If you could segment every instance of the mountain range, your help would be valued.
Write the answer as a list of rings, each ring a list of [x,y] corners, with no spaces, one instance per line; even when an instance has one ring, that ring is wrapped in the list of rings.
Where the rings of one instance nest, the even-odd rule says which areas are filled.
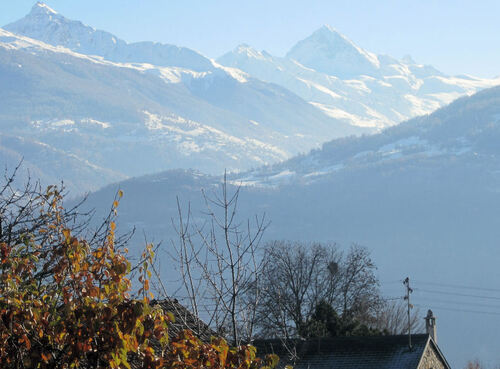
[[[0,94],[0,125],[3,134],[44,143],[54,149],[97,167],[126,176],[134,176],[176,167],[202,169],[207,172],[218,173],[225,169],[239,170],[279,161],[319,145],[328,137],[338,137],[361,132],[357,128],[328,116],[293,93],[275,84],[263,82],[235,69],[224,67],[192,51],[160,44],[147,44],[144,50],[135,54],[128,50],[137,50],[135,45],[117,39],[116,60],[123,54],[121,62],[105,59],[99,55],[79,53],[80,49],[97,52],[104,49],[113,36],[65,18],[38,2],[27,17],[0,30],[0,76],[5,87]],[[75,178],[68,172],[60,172],[61,177],[77,184],[75,192],[94,189],[113,180],[105,176],[90,187],[88,178]],[[167,50],[178,49],[183,58],[165,58],[166,67],[150,64]],[[41,40],[22,35],[23,32],[31,32]],[[62,40],[63,45],[48,44]],[[80,44],[74,51],[66,48]],[[202,65],[206,66],[205,71],[199,71]]]
[[[217,175],[224,170],[239,171],[279,162],[318,147],[330,139],[374,132],[413,116],[428,113],[462,95],[466,95],[500,82],[470,77],[448,77],[431,67],[374,54],[362,49],[329,26],[323,27],[295,45],[285,57],[276,57],[243,45],[215,61],[187,48],[150,42],[128,43],[111,34],[66,18],[39,1],[27,16],[0,29],[0,77],[4,86],[0,96],[0,125],[3,135],[14,140],[24,139],[23,151],[16,150],[14,146],[4,147],[2,152],[9,152],[9,161],[23,156],[34,170],[44,174],[47,181],[56,182],[64,178],[74,193],[92,190],[119,179],[175,168],[190,168]],[[36,154],[40,144],[59,156],[66,169],[56,172],[47,171],[47,163]],[[95,173],[90,176],[89,168],[95,168]]]
[[[248,45],[241,45],[216,60],[223,65],[237,68],[261,80],[276,83],[294,92],[329,115],[352,125],[377,129],[387,127],[416,116],[428,114],[462,96],[471,94],[482,88],[494,86],[500,84],[500,79],[482,79],[469,76],[448,76],[431,66],[416,63],[409,56],[401,60],[385,55],[377,55],[361,48],[330,26],[326,25],[317,30],[310,36],[299,42],[283,57],[274,56],[267,52],[256,50]]]

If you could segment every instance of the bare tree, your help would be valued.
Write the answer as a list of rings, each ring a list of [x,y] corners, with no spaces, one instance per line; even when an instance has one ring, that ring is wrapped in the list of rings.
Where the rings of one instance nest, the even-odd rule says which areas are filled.
[[[284,241],[273,241],[266,245],[264,257],[267,261],[263,273],[263,283],[261,292],[262,298],[258,313],[259,327],[263,335],[289,338],[298,335],[298,332],[319,301],[330,295],[336,286],[328,271],[328,265],[337,265],[340,256],[335,244],[322,245],[318,243],[307,244]]]
[[[192,215],[189,207],[185,218],[178,201],[178,218],[174,223],[179,239],[174,245],[182,279],[182,289],[185,293],[193,312],[199,316],[203,315],[218,332],[223,334],[229,329],[229,336],[235,344],[251,339],[253,335],[256,316],[256,309],[260,299],[260,280],[264,259],[258,255],[258,248],[264,232],[268,225],[264,215],[260,217],[256,216],[252,223],[249,219],[242,223],[238,220],[237,211],[240,187],[236,187],[232,193],[225,174],[219,193],[210,196],[203,192],[206,208],[206,218],[203,224],[192,222]],[[246,293],[251,290],[252,294]]]
[[[374,308],[380,303],[379,284],[378,280],[374,273],[376,268],[371,259],[369,250],[356,244],[352,246],[340,265],[339,271],[338,286],[339,294],[332,299],[331,304],[335,308],[344,316],[348,315],[361,321],[368,324],[370,317],[374,312]]]
[[[336,244],[305,243],[282,241],[274,241],[267,244],[265,255],[266,263],[262,277],[261,302],[258,308],[258,317],[259,327],[261,335],[288,338],[298,336],[320,302],[328,303],[345,318],[356,319],[363,323],[371,320],[375,307],[380,302],[377,278],[374,273],[375,268],[366,249],[354,244],[345,256],[339,250]]]
[[[407,305],[405,301],[401,300],[392,300],[386,301],[382,304],[380,304],[375,314],[374,320],[372,324],[376,329],[385,330],[390,334],[396,335],[401,334],[406,334],[408,330]],[[425,328],[424,320],[420,313],[419,309],[415,309],[412,313],[410,320],[410,324],[411,332],[418,333],[424,332]]]

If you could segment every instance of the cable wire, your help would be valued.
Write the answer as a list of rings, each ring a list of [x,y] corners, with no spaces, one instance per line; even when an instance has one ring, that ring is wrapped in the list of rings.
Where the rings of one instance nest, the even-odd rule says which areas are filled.
[[[417,298],[419,301],[423,299],[423,300],[427,300],[430,304],[434,303],[438,303],[456,305],[466,305],[478,307],[483,307],[495,309],[499,309],[500,311],[500,305],[496,305],[480,304],[474,302],[454,301],[446,300],[442,300],[431,298],[427,298],[423,297],[425,298]]]
[[[485,299],[492,300],[500,300],[500,297],[489,296],[479,295],[475,295],[458,293],[443,291],[430,290],[426,289],[418,288],[414,288],[414,290],[419,291],[435,294],[448,295],[465,297],[469,297]]]
[[[451,308],[435,306],[435,309],[448,310],[457,312],[472,313],[490,315],[496,315],[500,316],[500,312],[491,312],[472,310],[468,310]],[[428,307],[418,304],[413,305],[415,306],[425,308],[427,308]]]
[[[469,286],[454,284],[449,284],[433,282],[429,282],[417,280],[414,282],[417,284],[433,285],[433,286],[449,288],[462,289],[477,290],[491,292],[499,292],[500,294],[500,289],[491,288],[479,287]]]

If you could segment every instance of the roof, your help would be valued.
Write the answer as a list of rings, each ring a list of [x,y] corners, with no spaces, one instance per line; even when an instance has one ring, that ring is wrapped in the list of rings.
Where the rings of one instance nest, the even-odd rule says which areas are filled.
[[[286,342],[282,340],[258,340],[254,342],[260,356],[270,353],[276,353],[281,359],[282,364],[289,364],[294,362],[290,349],[295,345],[296,357],[298,357],[294,365],[294,369],[322,368],[335,369],[404,369],[408,368],[417,369],[426,348],[427,344],[430,339],[428,334],[417,334],[412,336],[412,350],[408,349],[408,335],[384,336],[352,337],[336,337],[305,340],[290,340]]]
[[[188,329],[192,331],[195,335],[197,337],[204,342],[210,342],[212,336],[215,336],[214,331],[210,329],[208,325],[198,318],[185,307],[179,303],[177,299],[165,299],[163,300],[155,300],[151,301],[152,306],[160,305],[165,312],[171,312],[174,316],[174,322],[168,323],[169,335],[171,337],[175,337],[182,331]],[[142,362],[135,357],[137,356],[131,355],[132,360],[130,364],[133,369],[138,369],[143,367]],[[155,349],[159,351],[160,345],[153,337],[152,344]]]
[[[158,301],[156,300],[152,301],[152,305],[160,305],[164,311],[171,312],[174,316],[174,322],[169,323],[169,335],[173,337],[177,336],[182,331],[188,329],[192,331],[198,338],[205,342],[210,342],[211,337],[216,335],[212,329],[210,329],[208,325],[198,318],[185,307],[179,303],[177,299],[167,299]]]

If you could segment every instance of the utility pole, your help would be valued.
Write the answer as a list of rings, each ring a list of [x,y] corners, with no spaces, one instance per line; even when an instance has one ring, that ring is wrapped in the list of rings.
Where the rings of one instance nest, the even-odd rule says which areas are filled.
[[[410,302],[410,295],[413,291],[411,287],[410,286],[410,281],[408,276],[403,282],[406,288],[406,294],[403,299],[407,301],[408,309],[408,331],[409,347],[410,351],[412,349],[411,336],[411,319],[410,312],[413,307]]]

